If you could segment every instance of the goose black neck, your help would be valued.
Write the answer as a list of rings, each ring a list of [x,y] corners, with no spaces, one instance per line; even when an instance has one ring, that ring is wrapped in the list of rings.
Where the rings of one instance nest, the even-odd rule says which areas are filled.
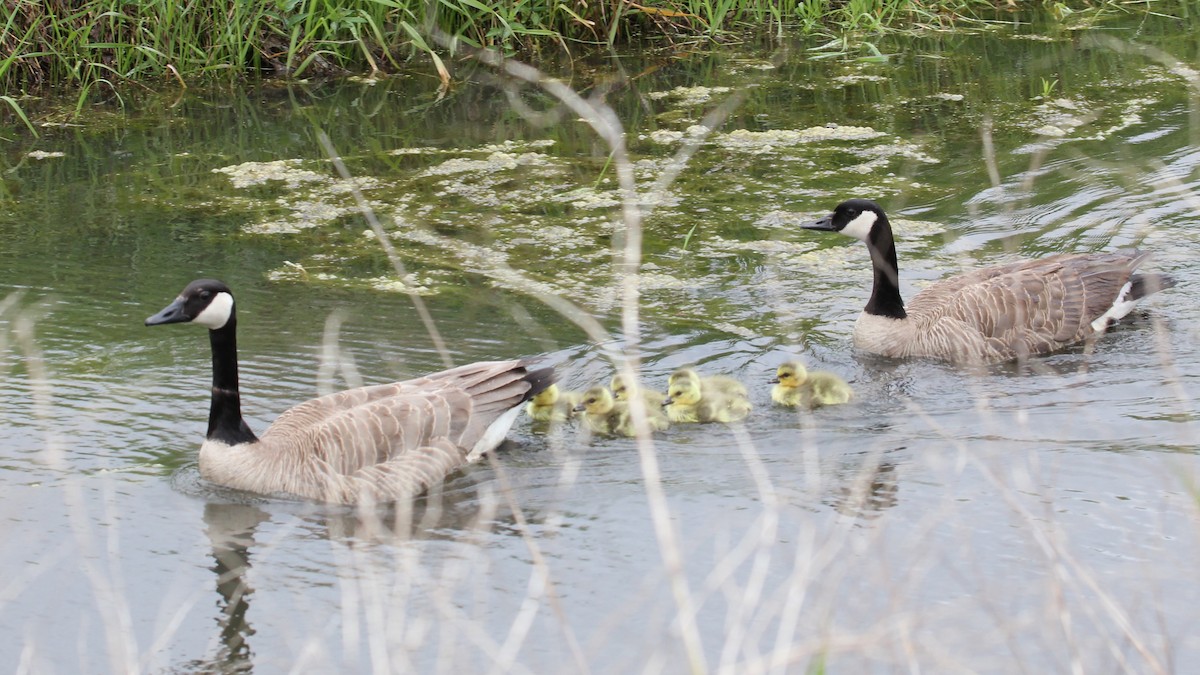
[[[899,290],[898,275],[898,265],[894,237],[887,216],[881,213],[866,242],[872,259],[874,277],[872,294],[864,310],[869,314],[899,319],[903,319],[907,316]]]
[[[240,406],[236,337],[236,320],[232,315],[222,328],[209,331],[212,354],[213,375],[212,394],[207,438],[231,445],[252,442],[258,440],[243,419]]]

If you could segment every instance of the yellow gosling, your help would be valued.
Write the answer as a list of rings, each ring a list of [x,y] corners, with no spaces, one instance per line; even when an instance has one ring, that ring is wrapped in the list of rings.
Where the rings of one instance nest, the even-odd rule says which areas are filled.
[[[526,405],[526,412],[534,421],[554,423],[563,423],[575,417],[574,408],[583,397],[579,392],[567,391],[560,391],[556,384],[552,384],[547,388],[533,397]]]
[[[665,394],[654,390],[642,388],[636,380],[630,381],[623,375],[619,373],[613,376],[610,382],[610,388],[614,399],[619,402],[629,400],[634,397],[639,397],[648,409],[658,409],[662,407]]]
[[[789,361],[778,368],[771,393],[772,401],[783,406],[812,408],[847,403],[853,396],[853,390],[844,380],[835,374],[824,371],[808,371],[803,364],[795,361]]]
[[[666,412],[670,421],[678,423],[736,422],[746,418],[752,409],[746,389],[741,383],[730,377],[724,376],[700,377],[694,369],[686,368],[675,371],[670,377],[668,383],[668,395],[664,402]]]
[[[582,419],[584,427],[594,433],[609,435],[636,436],[636,430],[627,401],[616,401],[610,391],[605,386],[594,386],[583,393],[580,403],[575,406],[574,411],[583,413]],[[669,421],[661,410],[656,411],[645,409],[648,424],[651,430],[666,430],[669,426]]]

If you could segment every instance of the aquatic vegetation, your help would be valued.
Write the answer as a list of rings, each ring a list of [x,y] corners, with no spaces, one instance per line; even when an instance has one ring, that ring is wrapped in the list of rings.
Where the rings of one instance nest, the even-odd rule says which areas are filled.
[[[329,175],[307,169],[301,168],[303,161],[296,159],[283,159],[265,162],[247,162],[240,164],[212,169],[212,173],[219,173],[228,176],[234,188],[243,188],[265,184],[271,181],[280,181],[285,188],[293,190],[305,183],[322,183],[332,180]]]
[[[672,98],[677,105],[688,107],[702,105],[710,101],[715,95],[726,94],[732,91],[730,87],[724,86],[680,86],[667,91],[657,91],[646,93],[647,97],[653,100]]]

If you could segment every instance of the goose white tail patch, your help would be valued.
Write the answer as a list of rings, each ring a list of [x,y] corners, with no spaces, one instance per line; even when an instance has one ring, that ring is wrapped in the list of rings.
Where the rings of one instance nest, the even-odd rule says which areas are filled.
[[[869,237],[871,230],[878,218],[878,214],[870,210],[863,210],[860,214],[850,221],[842,228],[841,233],[855,238],[865,242]]]
[[[470,451],[467,457],[467,462],[474,462],[481,458],[483,454],[493,449],[502,443],[524,406],[518,405],[499,416],[495,421],[490,424],[481,438]]]
[[[214,330],[222,328],[228,321],[231,316],[234,302],[232,295],[226,292],[219,292],[213,298],[205,309],[194,318],[192,322]]]
[[[1098,333],[1103,331],[1109,326],[1111,322],[1118,320],[1131,312],[1136,305],[1138,300],[1126,300],[1132,286],[1128,281],[1121,289],[1112,306],[1103,314],[1092,322],[1091,326],[1093,331]]]

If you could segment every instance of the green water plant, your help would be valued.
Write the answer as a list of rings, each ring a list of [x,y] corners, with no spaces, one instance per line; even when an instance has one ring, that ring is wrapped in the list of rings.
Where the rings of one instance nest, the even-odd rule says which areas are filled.
[[[1119,0],[1093,0],[1085,3],[1039,0],[1001,7],[991,0],[684,0],[576,4],[550,0],[489,3],[476,0],[280,0],[265,2],[140,0],[11,0],[0,5],[0,85],[8,98],[0,109],[29,124],[15,94],[49,86],[75,93],[77,112],[98,98],[121,101],[118,93],[142,84],[169,81],[185,87],[199,80],[233,80],[264,75],[300,78],[401,71],[413,62],[433,64],[444,88],[451,82],[450,59],[464,47],[494,49],[505,54],[536,54],[548,47],[572,55],[597,45],[612,46],[627,39],[676,41],[680,36],[703,36],[715,41],[748,31],[782,36],[786,31],[836,35],[843,46],[854,42],[867,51],[862,60],[882,60],[886,58],[865,35],[996,15],[1014,10],[1043,10],[1052,17],[1134,11],[1187,15],[1188,2],[1128,4]],[[825,48],[826,58],[846,52]]]

